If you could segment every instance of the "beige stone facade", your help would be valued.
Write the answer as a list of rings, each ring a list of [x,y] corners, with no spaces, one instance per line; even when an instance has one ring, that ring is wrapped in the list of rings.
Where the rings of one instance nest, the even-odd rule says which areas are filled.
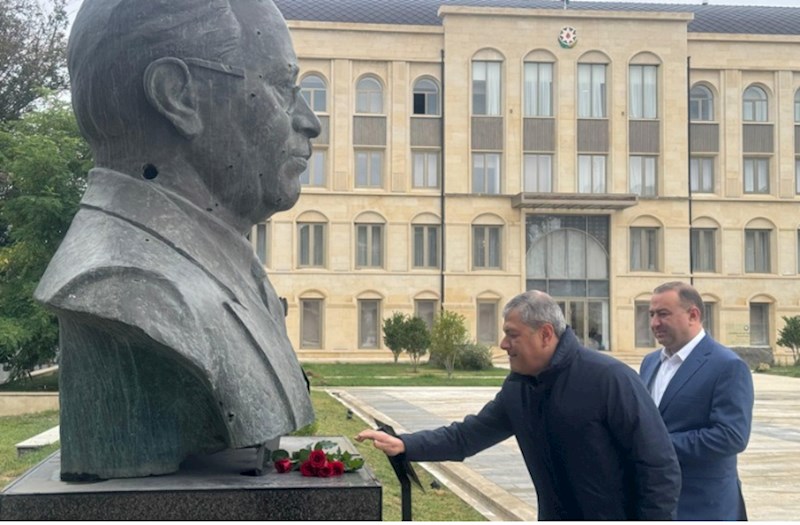
[[[389,356],[371,314],[383,319],[395,311],[415,313],[415,300],[463,313],[472,337],[500,341],[504,302],[530,286],[546,287],[563,301],[571,323],[587,343],[612,352],[643,352],[650,347],[644,313],[652,288],[668,280],[692,281],[709,304],[710,330],[718,340],[733,346],[774,346],[783,316],[800,315],[799,251],[800,213],[797,178],[800,71],[800,36],[700,33],[687,31],[692,13],[445,7],[438,12],[443,24],[435,26],[288,20],[301,66],[301,80],[313,74],[324,81],[323,134],[313,146],[325,154],[322,185],[307,185],[296,207],[271,219],[262,231],[261,248],[273,285],[288,302],[287,328],[299,355],[347,359],[370,355]],[[552,64],[551,115],[526,116],[526,63]],[[604,111],[599,117],[581,115],[580,75],[594,63],[605,70]],[[475,113],[477,63],[499,63],[499,109]],[[655,115],[640,117],[632,107],[633,72],[655,72]],[[542,192],[525,188],[526,154],[544,156],[550,164],[550,189]],[[427,227],[439,228],[438,265],[419,267],[414,236]],[[441,154],[435,187],[417,187],[414,182],[414,152]],[[415,114],[415,87],[420,79],[431,79],[438,90],[439,110],[432,115]],[[382,106],[378,112],[357,112],[357,86],[364,77],[379,81]],[[476,188],[476,153],[499,160],[499,188]],[[605,188],[585,190],[579,163],[593,156],[605,164]],[[359,184],[357,152],[382,154],[378,184]],[[690,120],[690,89],[700,85],[710,94],[711,113]],[[653,162],[655,183],[632,184],[632,162]],[[690,156],[712,169],[706,182],[690,190]],[[368,247],[377,246],[368,264],[358,264],[359,224]],[[560,46],[558,36],[566,26],[575,29],[578,41],[572,48]],[[303,251],[309,238],[323,258],[309,264]],[[475,249],[481,243],[499,243],[497,254]],[[754,85],[767,101],[744,99]],[[692,256],[692,227],[698,252]]]

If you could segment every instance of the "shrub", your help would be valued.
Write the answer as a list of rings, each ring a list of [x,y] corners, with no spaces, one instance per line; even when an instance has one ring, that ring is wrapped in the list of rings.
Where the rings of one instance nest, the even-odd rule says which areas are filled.
[[[462,346],[456,357],[455,368],[459,370],[484,370],[493,368],[490,348],[486,345],[475,342],[471,342]]]
[[[397,363],[398,359],[404,348],[404,327],[406,320],[406,315],[400,312],[394,312],[390,318],[384,319],[383,324],[384,342],[387,347],[392,351],[395,363]]]
[[[782,318],[785,324],[783,328],[779,332],[779,338],[777,341],[777,345],[791,349],[795,367],[800,363],[800,316],[795,316],[791,317],[783,316]]]
[[[443,363],[447,372],[448,378],[451,377],[457,355],[467,340],[467,331],[464,316],[453,311],[442,310],[435,318],[433,327],[431,331],[431,346],[430,344],[431,357],[436,361]]]

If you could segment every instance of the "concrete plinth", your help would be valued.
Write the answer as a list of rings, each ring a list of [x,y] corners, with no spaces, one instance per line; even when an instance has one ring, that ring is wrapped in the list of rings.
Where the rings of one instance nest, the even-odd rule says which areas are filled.
[[[333,478],[304,477],[297,471],[280,475],[273,470],[261,477],[242,474],[254,468],[255,453],[253,449],[225,451],[214,455],[187,459],[178,473],[157,477],[118,479],[89,483],[64,482],[60,480],[60,457],[58,451],[0,492],[0,519],[5,520],[335,520],[340,521],[363,520],[382,520],[382,487],[367,466],[356,472]],[[287,437],[281,439],[281,449],[297,450],[322,439],[338,442],[342,450],[356,451],[345,438]]]

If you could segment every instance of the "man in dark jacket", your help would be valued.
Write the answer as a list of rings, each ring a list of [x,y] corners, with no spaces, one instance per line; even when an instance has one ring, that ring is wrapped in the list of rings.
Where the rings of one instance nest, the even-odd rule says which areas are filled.
[[[674,520],[681,480],[680,468],[664,424],[646,389],[634,371],[619,361],[581,346],[555,301],[544,292],[530,291],[513,298],[505,307],[502,348],[508,352],[511,372],[496,397],[478,413],[446,427],[393,437],[383,432],[366,430],[356,436],[356,440],[372,439],[375,446],[391,456],[403,454],[411,461],[460,461],[511,436],[515,436],[537,491],[540,520]]]

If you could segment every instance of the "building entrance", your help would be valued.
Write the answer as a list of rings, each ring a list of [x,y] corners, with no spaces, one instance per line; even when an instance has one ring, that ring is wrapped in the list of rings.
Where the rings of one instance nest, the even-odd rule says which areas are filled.
[[[609,220],[607,216],[528,215],[526,222],[527,231],[526,246],[526,266],[527,288],[542,290],[554,297],[562,309],[568,323],[585,346],[599,350],[610,350],[609,309]]]

